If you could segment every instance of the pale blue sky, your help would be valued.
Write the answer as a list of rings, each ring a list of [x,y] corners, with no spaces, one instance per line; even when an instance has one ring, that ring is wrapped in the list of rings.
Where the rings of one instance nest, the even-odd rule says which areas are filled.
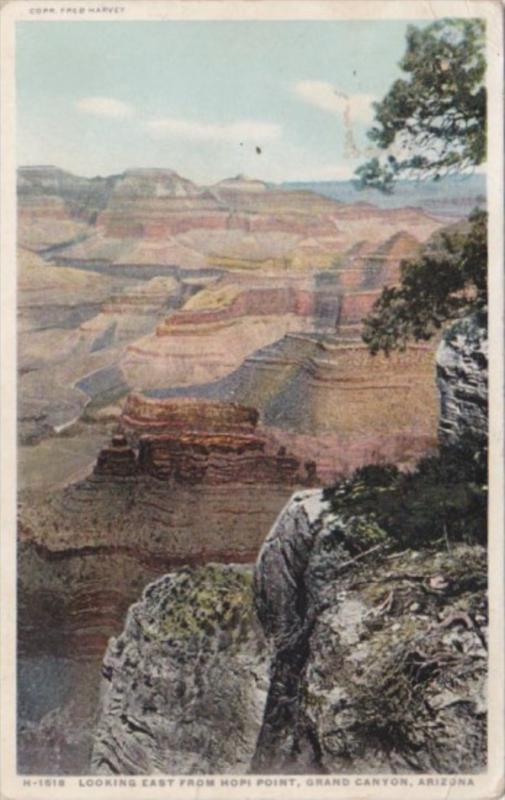
[[[160,22],[17,22],[18,164],[53,164],[85,176],[112,174],[130,167],[169,167],[198,182],[209,183],[241,172],[265,180],[336,179],[349,176],[363,159],[364,133],[372,118],[370,100],[382,98],[394,79],[402,75],[397,65],[405,49],[406,21],[333,22],[198,22],[166,21]],[[348,108],[351,119],[352,138],[343,118]]]

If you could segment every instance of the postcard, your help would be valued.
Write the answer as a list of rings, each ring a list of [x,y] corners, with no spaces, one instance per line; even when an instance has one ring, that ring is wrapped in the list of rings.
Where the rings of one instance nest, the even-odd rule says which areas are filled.
[[[498,798],[504,793],[503,302],[503,29],[501,4],[492,0],[382,0],[156,0],[18,0],[2,7],[1,400],[1,796],[13,800],[269,800]]]

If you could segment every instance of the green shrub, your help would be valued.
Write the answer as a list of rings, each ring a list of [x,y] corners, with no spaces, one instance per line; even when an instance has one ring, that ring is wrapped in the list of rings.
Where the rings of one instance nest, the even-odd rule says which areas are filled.
[[[487,449],[483,443],[467,436],[458,445],[444,448],[439,455],[422,459],[413,471],[402,473],[393,465],[368,465],[355,471],[350,479],[326,490],[325,497],[330,501],[333,511],[345,519],[357,516],[366,517],[387,533],[392,546],[417,548],[438,543],[449,547],[451,541],[485,544],[487,527]]]

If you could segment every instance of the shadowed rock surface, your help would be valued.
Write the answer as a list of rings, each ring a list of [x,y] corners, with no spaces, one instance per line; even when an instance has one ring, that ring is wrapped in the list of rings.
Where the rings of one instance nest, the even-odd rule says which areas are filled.
[[[340,515],[325,501],[319,489],[295,494],[270,533],[259,555],[255,575],[255,601],[265,631],[275,650],[264,720],[252,765],[255,772],[449,772],[474,772],[485,768],[486,726],[487,612],[483,590],[486,584],[486,553],[483,547],[459,545],[446,552],[422,550],[384,556],[381,546],[381,532],[372,521],[350,517],[343,505]]]

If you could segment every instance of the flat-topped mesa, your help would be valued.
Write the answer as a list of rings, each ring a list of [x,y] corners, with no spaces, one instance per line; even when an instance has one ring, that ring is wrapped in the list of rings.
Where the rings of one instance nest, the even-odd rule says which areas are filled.
[[[222,322],[246,316],[271,316],[294,315],[304,317],[315,317],[319,295],[309,287],[277,286],[240,287],[231,285],[219,286],[205,292],[210,304],[206,307],[197,301],[188,303],[187,307],[174,313],[156,328],[156,336],[165,336],[183,332],[184,327]],[[212,305],[213,297],[217,298]]]
[[[317,478],[315,465],[312,461],[304,465],[274,439],[256,428],[259,416],[256,409],[235,404],[182,398],[154,399],[135,394],[128,398],[122,418],[122,423],[134,444],[129,448],[124,435],[115,435],[111,445],[101,451],[94,471],[94,475],[123,478],[130,475],[149,476],[162,480],[192,485],[196,483],[217,484],[229,483],[248,484],[269,483],[288,485],[312,484]]]

